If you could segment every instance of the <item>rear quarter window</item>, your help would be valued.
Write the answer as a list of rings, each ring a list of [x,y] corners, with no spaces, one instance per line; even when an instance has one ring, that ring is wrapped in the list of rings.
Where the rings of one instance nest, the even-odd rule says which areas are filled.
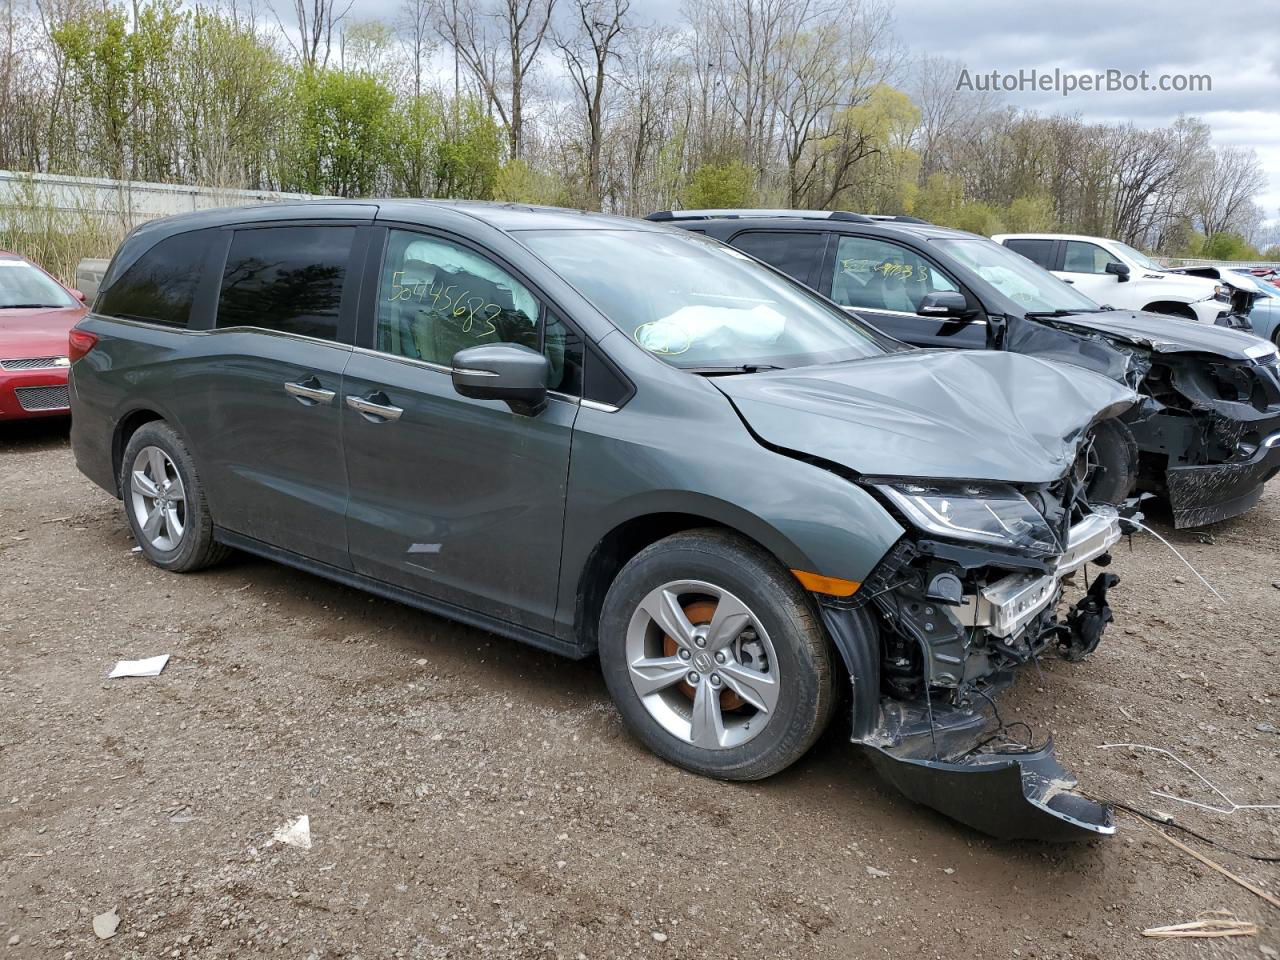
[[[189,322],[194,297],[213,235],[212,231],[202,230],[171,236],[156,243],[99,294],[94,312],[107,316],[162,324],[177,327],[186,327]]]

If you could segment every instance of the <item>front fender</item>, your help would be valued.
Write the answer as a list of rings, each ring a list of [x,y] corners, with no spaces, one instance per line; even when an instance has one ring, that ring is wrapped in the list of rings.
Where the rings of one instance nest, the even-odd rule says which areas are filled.
[[[759,445],[725,403],[727,414],[715,429],[699,429],[696,442],[673,424],[623,412],[612,414],[583,408],[576,422],[570,468],[557,619],[567,627],[575,608],[578,585],[597,545],[622,524],[664,514],[685,514],[736,530],[760,544],[788,568],[861,582],[905,531],[869,492],[831,471]]]

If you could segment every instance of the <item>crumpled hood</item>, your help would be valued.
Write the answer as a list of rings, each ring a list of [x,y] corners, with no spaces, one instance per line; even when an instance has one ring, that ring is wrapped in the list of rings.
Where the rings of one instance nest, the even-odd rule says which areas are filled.
[[[1239,330],[1146,312],[1116,310],[1045,318],[1051,325],[1076,327],[1095,331],[1159,353],[1207,353],[1238,360],[1256,357],[1268,351],[1256,336]]]
[[[1041,483],[1061,478],[1075,458],[1078,439],[1093,422],[1126,410],[1137,396],[1123,385],[1089,371],[1013,353],[989,351],[910,350],[877,358],[711,379],[734,404],[752,430],[769,445],[833,462],[864,475]]]

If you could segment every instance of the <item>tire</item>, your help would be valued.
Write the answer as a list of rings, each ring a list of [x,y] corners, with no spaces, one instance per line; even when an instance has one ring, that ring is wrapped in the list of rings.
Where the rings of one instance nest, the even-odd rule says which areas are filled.
[[[695,773],[726,780],[757,780],[779,772],[802,756],[828,726],[836,705],[833,651],[811,598],[789,572],[749,540],[728,532],[709,529],[677,533],[644,549],[624,566],[606,594],[600,621],[599,652],[605,682],[629,730],[657,756]],[[662,627],[651,613],[666,596],[679,601],[666,607]],[[678,644],[672,637],[692,624],[702,624]],[[728,603],[723,631],[714,617]],[[636,683],[660,685],[643,696]],[[698,649],[698,631],[702,630],[706,649]],[[699,678],[696,688],[688,683],[690,672]],[[672,620],[672,608],[686,617]],[[715,717],[719,717],[724,729],[716,730]],[[707,659],[713,651],[724,660]]]
[[[1120,504],[1131,495],[1137,484],[1139,463],[1139,452],[1135,439],[1126,424],[1114,418],[1097,423],[1093,429],[1093,456],[1095,461],[1086,492],[1088,499],[1093,502]]]
[[[205,498],[202,484],[189,451],[179,434],[163,421],[144,423],[130,438],[123,453],[119,487],[132,532],[144,556],[152,563],[166,570],[181,573],[194,572],[223,560],[230,550],[214,540],[212,518]],[[156,528],[150,531],[145,526],[158,508],[161,515]],[[162,486],[155,483],[162,474],[164,478]],[[135,479],[135,473],[142,473],[141,479]]]

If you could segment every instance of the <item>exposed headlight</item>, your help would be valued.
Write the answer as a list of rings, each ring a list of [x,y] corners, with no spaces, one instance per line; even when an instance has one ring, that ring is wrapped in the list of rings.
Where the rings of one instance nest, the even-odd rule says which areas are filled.
[[[1230,301],[1230,291],[1225,285],[1216,285],[1214,289],[1214,299],[1225,301]]]
[[[1061,546],[1042,515],[1014,488],[1001,484],[964,484],[942,485],[907,482],[874,484],[922,530],[941,537],[987,543],[1048,553],[1060,552]]]

